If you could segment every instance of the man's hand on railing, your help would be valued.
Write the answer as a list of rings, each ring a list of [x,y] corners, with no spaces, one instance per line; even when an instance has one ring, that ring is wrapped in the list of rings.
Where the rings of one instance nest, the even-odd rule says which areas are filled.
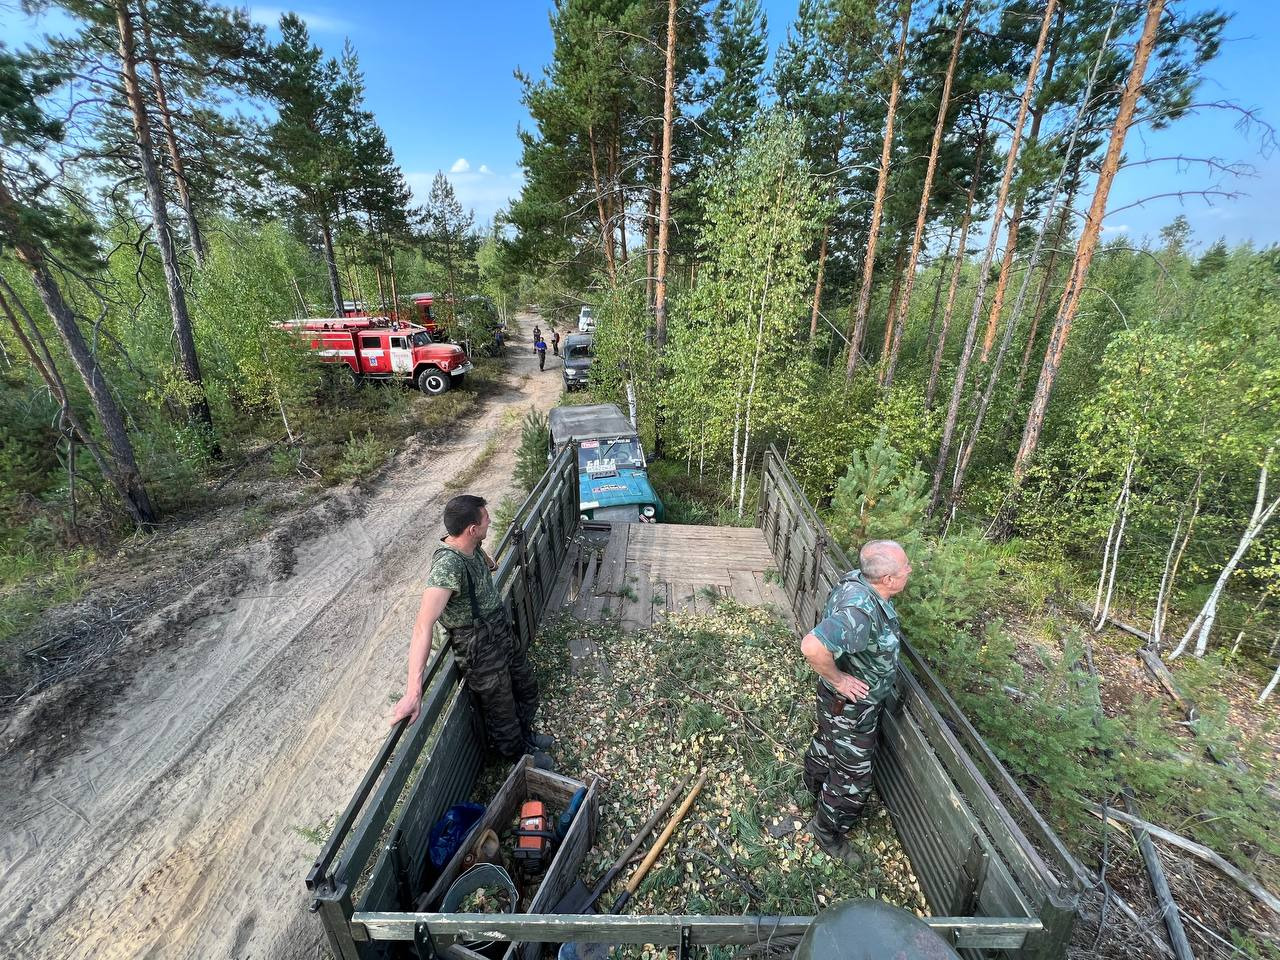
[[[416,721],[420,711],[422,699],[420,691],[413,693],[406,693],[394,706],[390,723],[392,727],[401,720],[407,718],[410,724]]]

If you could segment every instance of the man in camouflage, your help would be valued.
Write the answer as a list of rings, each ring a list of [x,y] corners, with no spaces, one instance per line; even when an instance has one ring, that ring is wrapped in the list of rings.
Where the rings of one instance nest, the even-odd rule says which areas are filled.
[[[898,618],[890,599],[905,588],[912,569],[904,550],[897,542],[878,540],[866,543],[859,554],[859,568],[845,575],[829,595],[821,621],[802,639],[801,650],[819,677],[817,685],[817,731],[804,758],[804,783],[817,799],[817,808],[808,828],[823,850],[833,857],[855,866],[862,861],[845,836],[863,812],[871,788],[872,770],[883,704],[894,692],[901,634]]]
[[[481,546],[491,521],[483,498],[464,494],[448,501],[444,511],[445,536],[434,554],[410,642],[407,691],[393,709],[392,725],[403,718],[416,719],[421,707],[422,677],[431,651],[433,631],[437,622],[447,631],[466,681],[478,705],[489,738],[497,752],[512,762],[528,752],[540,768],[552,769],[552,760],[544,751],[553,745],[553,738],[535,733],[532,724],[538,708],[538,688],[532,667],[511,626],[491,574],[497,566]]]

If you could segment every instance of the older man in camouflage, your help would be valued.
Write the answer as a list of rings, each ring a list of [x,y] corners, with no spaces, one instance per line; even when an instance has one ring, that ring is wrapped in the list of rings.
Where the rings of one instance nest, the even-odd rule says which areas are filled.
[[[496,566],[481,545],[490,524],[484,498],[462,494],[446,503],[443,519],[447,533],[435,551],[410,642],[407,691],[393,709],[392,724],[407,716],[412,723],[420,711],[423,673],[430,654],[434,629],[437,622],[447,631],[467,683],[479,707],[490,740],[498,753],[512,761],[527,753],[532,754],[536,767],[552,769],[552,760],[544,751],[554,743],[552,737],[536,734],[532,728],[539,700],[537,683],[526,653],[512,630],[491,574]]]
[[[846,574],[829,595],[821,621],[802,639],[802,652],[819,677],[817,685],[817,731],[804,758],[804,782],[817,799],[817,808],[808,828],[822,849],[833,857],[856,867],[862,861],[845,836],[863,812],[870,790],[882,705],[894,691],[901,635],[898,617],[890,599],[906,587],[912,569],[903,548],[895,541],[874,540],[861,547],[858,569]]]

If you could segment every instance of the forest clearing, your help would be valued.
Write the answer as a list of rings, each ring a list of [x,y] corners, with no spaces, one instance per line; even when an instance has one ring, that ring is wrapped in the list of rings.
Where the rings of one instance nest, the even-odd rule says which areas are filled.
[[[1248,30],[1267,36],[1269,12],[1170,0],[573,0],[506,7],[503,30],[448,12],[441,60],[514,77],[501,92],[431,72],[408,94],[403,31],[374,10],[360,24],[314,13],[225,8],[204,1],[46,2],[0,16],[0,591],[1,942],[19,957],[314,957],[330,949],[302,880],[386,734],[447,499],[469,492],[487,499],[495,549],[559,453],[545,415],[556,405],[615,404],[652,502],[630,506],[639,526],[762,527],[768,450],[784,461],[824,543],[852,559],[868,544],[897,543],[911,566],[895,602],[903,636],[1079,868],[1067,879],[1080,903],[1065,956],[1280,957],[1280,250],[1274,229],[1274,92],[1239,78],[1260,69]],[[563,775],[600,784],[598,845],[583,862],[602,871],[645,813],[626,799],[627,783],[647,805],[699,770],[713,774],[692,817],[634,895],[633,913],[809,915],[859,895],[945,918],[881,799],[848,840],[870,863],[850,870],[810,842],[802,757],[814,727],[804,622],[772,590],[790,575],[776,545],[742,592],[676,590],[704,565],[682,556],[668,587],[621,583],[606,616],[548,616],[530,651]],[[718,957],[790,958],[793,941],[695,948]],[[496,120],[512,172],[468,163]],[[506,764],[478,774],[476,791],[504,782]],[[706,532],[708,556],[744,542]],[[582,648],[607,652],[596,668],[577,670]],[[685,953],[650,942],[645,959]],[[620,694],[618,670],[643,680]]]

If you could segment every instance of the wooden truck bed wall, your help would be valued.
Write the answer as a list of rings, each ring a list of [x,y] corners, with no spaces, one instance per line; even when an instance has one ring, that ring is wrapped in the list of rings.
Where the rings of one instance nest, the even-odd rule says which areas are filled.
[[[752,944],[806,929],[809,916],[570,916],[536,913],[504,916],[420,913],[413,908],[427,886],[423,874],[430,828],[450,806],[469,799],[484,753],[481,726],[451,651],[445,646],[429,666],[421,714],[413,726],[398,726],[388,736],[305,879],[336,960],[468,954],[460,940],[493,939],[525,943],[520,960],[536,960],[539,944],[569,941],[643,943],[677,946],[682,956],[694,945]],[[1078,904],[1077,878],[1084,873],[922,660],[904,643],[901,708],[886,717],[876,783],[934,915],[926,920],[969,956],[1004,956],[1033,960],[1065,957]],[[578,522],[576,449],[562,449],[520,509],[497,551],[496,581],[522,643],[533,641]],[[799,627],[815,624],[831,586],[853,565],[833,542],[775,448],[765,458],[758,519]],[[544,909],[572,884],[595,830],[584,826],[568,839],[545,878],[537,909]]]

